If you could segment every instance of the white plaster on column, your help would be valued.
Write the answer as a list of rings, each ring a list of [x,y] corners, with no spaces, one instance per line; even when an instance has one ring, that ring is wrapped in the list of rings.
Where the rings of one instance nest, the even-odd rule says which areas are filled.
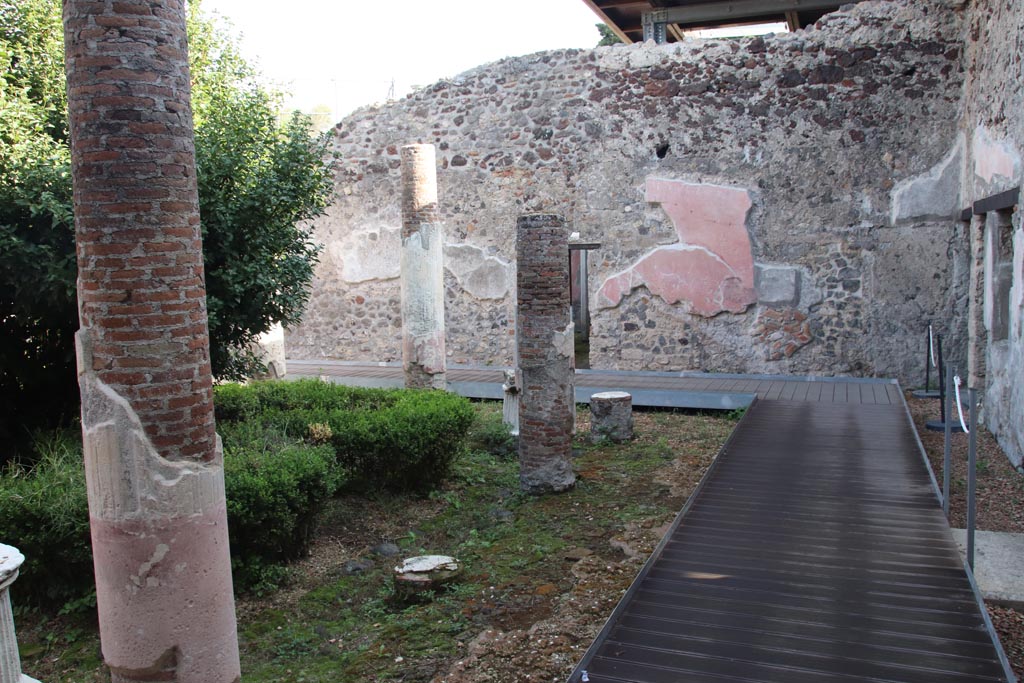
[[[34,679],[22,673],[14,621],[9,592],[10,587],[18,577],[20,568],[25,558],[17,548],[0,543],[0,683],[40,683]]]
[[[552,339],[552,344],[557,354],[563,357],[574,358],[574,323],[570,322],[562,331],[557,330],[553,332]]]
[[[210,461],[169,461],[158,454],[130,403],[95,375],[88,329],[78,331],[76,341],[82,408],[83,445],[101,637],[105,661],[114,670],[137,671],[173,662],[178,683],[205,683],[214,674],[233,681],[238,675],[237,641],[227,536],[222,451],[219,435]]]
[[[444,333],[443,251],[440,238],[441,232],[439,226],[421,223],[420,229],[402,242],[401,267],[402,274],[401,289],[404,356],[406,363],[412,361],[422,366],[429,372],[438,374],[436,388],[445,388],[443,371],[445,367],[444,344]],[[408,351],[412,352],[411,356],[405,357]]]

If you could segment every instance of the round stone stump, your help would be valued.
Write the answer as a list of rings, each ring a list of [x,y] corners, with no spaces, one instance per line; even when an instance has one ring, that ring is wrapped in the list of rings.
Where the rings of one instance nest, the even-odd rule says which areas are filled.
[[[407,558],[401,566],[394,567],[394,584],[396,597],[402,602],[413,602],[430,600],[434,594],[458,579],[461,572],[459,562],[450,556],[430,555]]]
[[[611,391],[592,394],[590,403],[591,417],[591,441],[596,443],[607,439],[618,444],[630,440],[633,434],[632,397],[628,392]]]

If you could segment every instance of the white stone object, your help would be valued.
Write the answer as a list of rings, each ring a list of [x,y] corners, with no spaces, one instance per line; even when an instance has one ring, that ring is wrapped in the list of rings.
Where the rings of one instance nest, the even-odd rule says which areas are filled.
[[[18,577],[19,569],[25,558],[17,549],[11,546],[0,544],[0,683],[39,683],[21,672],[20,660],[9,592],[9,588]]]
[[[503,401],[503,422],[510,427],[510,433],[514,436],[519,436],[519,412],[520,390],[516,382],[516,375],[514,370],[509,370],[505,372],[505,381],[503,385],[504,396]]]
[[[424,556],[417,556],[405,559],[402,565],[394,567],[394,571],[401,574],[408,573],[428,573],[436,571],[458,571],[459,567],[457,560],[451,556],[433,555],[426,555]]]
[[[630,440],[633,435],[632,398],[630,393],[618,391],[594,393],[591,397],[591,442],[598,442],[606,439],[618,443]]]

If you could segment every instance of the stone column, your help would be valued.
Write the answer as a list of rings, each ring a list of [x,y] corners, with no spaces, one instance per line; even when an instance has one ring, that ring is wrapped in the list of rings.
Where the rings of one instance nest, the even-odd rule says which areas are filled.
[[[406,387],[446,389],[445,325],[443,261],[443,235],[438,210],[435,151],[433,145],[418,144],[401,147],[402,171],[401,292],[403,341],[402,348]]]
[[[63,0],[77,252],[80,329],[76,337],[84,448],[102,651],[114,683],[133,681],[175,681],[179,683],[231,683],[240,677],[227,532],[221,447],[214,426],[205,290],[196,181],[185,20],[185,0]]]
[[[19,569],[25,558],[16,548],[0,543],[0,683],[39,683],[21,672],[20,660],[9,590],[19,574]]]
[[[530,493],[558,492],[568,489],[576,482],[571,463],[574,403],[573,328],[570,315],[568,235],[562,216],[534,214],[519,217],[517,228],[517,315],[516,319],[517,363],[521,373],[519,456],[521,488]]]

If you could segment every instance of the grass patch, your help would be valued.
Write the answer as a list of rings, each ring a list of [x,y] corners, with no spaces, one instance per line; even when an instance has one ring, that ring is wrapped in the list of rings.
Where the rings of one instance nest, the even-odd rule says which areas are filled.
[[[519,493],[517,459],[493,446],[496,418],[500,424],[500,403],[477,403],[469,440],[473,445],[452,462],[452,475],[430,496],[376,490],[345,494],[326,503],[310,557],[293,565],[291,586],[263,597],[245,596],[238,603],[243,679],[248,682],[280,681],[325,682],[403,681],[424,683],[458,670],[462,661],[475,672],[461,680],[521,680],[527,670],[538,680],[562,679],[583,652],[736,423],[722,415],[660,411],[636,411],[636,440],[623,445],[587,443],[588,413],[581,409],[574,465],[580,478],[575,489],[560,495],[533,497]],[[430,602],[406,606],[392,599],[391,568],[406,556],[423,553],[452,554],[465,565],[462,580]],[[49,666],[48,655],[30,655],[25,662],[26,673],[45,681],[92,681],[103,675],[85,661],[74,671]],[[50,625],[23,614],[18,629],[27,644],[38,643]],[[398,557],[381,557],[372,551],[381,542],[395,543],[402,550]],[[95,645],[94,633],[81,635]]]

